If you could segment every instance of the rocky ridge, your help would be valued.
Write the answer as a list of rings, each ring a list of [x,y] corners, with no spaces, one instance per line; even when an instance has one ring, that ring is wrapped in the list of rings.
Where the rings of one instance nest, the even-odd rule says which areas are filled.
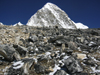
[[[65,29],[56,27],[39,27],[27,26],[21,25],[23,26],[12,26],[0,25],[0,75],[99,75],[100,73],[100,31],[99,27],[98,29]]]

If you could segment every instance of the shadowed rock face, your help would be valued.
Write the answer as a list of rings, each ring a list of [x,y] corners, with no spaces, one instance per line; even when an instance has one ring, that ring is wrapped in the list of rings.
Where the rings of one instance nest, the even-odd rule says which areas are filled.
[[[46,27],[44,26],[49,27],[58,26],[60,28],[71,29],[75,29],[80,28],[75,26],[77,26],[76,23],[75,23],[70,19],[66,13],[57,6],[56,5],[51,3],[46,3],[48,4],[44,5],[44,7],[37,11],[29,20],[26,25],[31,26],[33,26]],[[83,27],[82,28],[86,27],[83,25],[82,25]]]

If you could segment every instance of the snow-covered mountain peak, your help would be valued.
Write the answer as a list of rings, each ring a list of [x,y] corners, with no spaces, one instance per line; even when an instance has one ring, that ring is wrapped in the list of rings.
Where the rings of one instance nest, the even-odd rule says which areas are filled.
[[[51,26],[50,27],[58,26],[60,28],[70,29],[74,29],[81,28],[79,29],[84,29],[86,28],[82,28],[85,27],[85,26],[81,24],[81,26],[83,27],[78,27],[76,26],[80,24],[78,24],[73,22],[64,11],[59,8],[59,7],[52,3],[49,2],[47,3],[39,10],[30,18],[26,25],[30,26],[34,26],[43,27],[43,26],[47,27]]]
[[[24,25],[20,22],[18,22],[18,25]]]
[[[59,7],[52,3],[49,2],[45,4],[43,8],[46,7],[44,8],[49,8],[52,7],[50,8],[54,7],[59,9]]]
[[[12,26],[20,26],[24,25],[20,22],[17,23]]]
[[[1,21],[0,24],[0,25],[4,25]]]
[[[55,4],[48,2],[43,6],[49,6],[47,5],[51,6],[55,6],[53,5]]]
[[[42,9],[45,9],[43,8],[47,9],[46,8],[48,9],[52,11],[56,9],[59,10],[64,11],[62,10],[56,5],[52,3],[48,2],[49,3],[46,3]]]

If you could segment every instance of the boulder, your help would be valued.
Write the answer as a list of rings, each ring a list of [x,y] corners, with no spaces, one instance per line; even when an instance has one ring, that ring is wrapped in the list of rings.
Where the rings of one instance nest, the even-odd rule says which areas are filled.
[[[78,59],[77,61],[74,57],[70,57],[64,61],[65,66],[68,70],[70,73],[75,73],[84,71],[83,70],[83,69],[79,62],[78,63]]]
[[[58,40],[61,39],[65,38],[63,37],[65,36],[54,36],[56,37],[51,37],[48,41],[48,42],[53,43]]]
[[[94,65],[96,65],[96,61],[94,59],[90,58],[86,59],[83,61],[86,65],[96,66]]]
[[[21,56],[26,56],[27,50],[28,49],[19,45],[15,45],[14,43],[13,47],[16,48],[14,49],[18,51]]]
[[[19,60],[20,59],[20,55],[19,54],[12,46],[6,45],[0,45],[0,56],[1,54],[4,58],[5,59],[8,61]]]
[[[68,41],[68,48],[73,50],[77,50],[77,44],[74,42],[70,41],[69,43]]]
[[[37,74],[41,73],[39,74],[44,74],[46,69],[45,67],[39,64],[35,64],[34,69],[35,67],[35,71]]]
[[[23,59],[19,61],[13,63],[12,65],[8,70],[7,75],[29,75],[30,72],[34,71],[34,63],[35,63],[34,59],[30,59],[29,57],[29,59],[27,58],[25,59]]]
[[[53,74],[56,75],[67,75],[69,73],[67,73],[63,70],[58,70]]]
[[[30,32],[30,35],[28,39],[30,42],[35,42],[39,39],[38,38],[35,34],[33,36]]]

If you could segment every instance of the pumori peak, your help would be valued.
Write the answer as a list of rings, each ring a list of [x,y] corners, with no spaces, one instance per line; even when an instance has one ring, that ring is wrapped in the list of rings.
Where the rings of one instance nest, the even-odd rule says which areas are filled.
[[[78,24],[72,21],[64,11],[59,8],[59,7],[52,3],[48,3],[43,6],[45,7],[43,7],[34,14],[28,21],[26,25],[30,26],[34,26],[43,27],[43,26],[47,27],[51,26],[50,27],[54,26],[58,26],[59,28],[72,29],[84,29],[89,28],[81,23],[79,27],[79,22]]]
[[[20,26],[24,25],[20,22],[17,23],[12,26]]]

